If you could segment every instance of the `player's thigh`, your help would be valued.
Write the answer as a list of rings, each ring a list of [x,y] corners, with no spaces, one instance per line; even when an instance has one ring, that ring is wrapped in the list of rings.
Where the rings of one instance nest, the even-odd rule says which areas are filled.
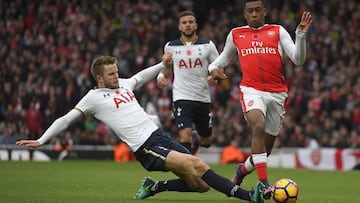
[[[203,161],[197,157],[192,155],[188,154],[181,153],[173,150],[174,151],[169,152],[165,160],[165,166],[167,170],[173,171],[173,172],[181,177],[186,177],[184,176],[190,175],[198,177],[201,177],[209,168],[209,166]]]
[[[240,100],[243,112],[246,113],[252,110],[256,109],[260,111],[261,111],[264,116],[266,115],[267,107],[266,102],[265,104],[264,96],[266,96],[266,92],[264,92],[257,90],[253,88],[240,86]]]
[[[271,102],[268,103],[267,112],[265,120],[265,122],[266,130],[265,128],[266,133],[271,134],[269,135],[277,136],[279,133],[281,125],[282,114],[283,114],[285,110],[284,107],[285,101],[287,97],[287,93],[272,93],[271,96]]]
[[[250,110],[245,113],[245,117],[250,128],[255,128],[264,129],[265,127],[265,117],[262,111],[259,109],[258,109],[255,108]]]
[[[156,130],[148,139],[135,153],[136,158],[142,165],[146,170],[153,171],[170,171],[166,166],[166,161],[171,159],[168,159],[168,155],[173,151],[177,151],[177,153],[190,154],[190,152],[183,146],[172,137],[163,133],[161,130]]]
[[[264,98],[266,95],[266,93],[257,90],[253,88],[245,87],[241,86],[240,91],[241,103],[243,111],[245,114],[245,118],[247,121],[250,127],[255,127],[255,125],[265,125],[265,118],[267,110],[267,106],[265,102]]]

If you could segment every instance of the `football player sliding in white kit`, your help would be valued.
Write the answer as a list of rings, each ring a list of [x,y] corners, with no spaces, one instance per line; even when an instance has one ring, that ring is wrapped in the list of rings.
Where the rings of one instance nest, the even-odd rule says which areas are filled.
[[[193,192],[207,192],[211,187],[216,190],[225,194],[229,197],[233,197],[248,200],[257,195],[254,191],[247,191],[234,184],[230,180],[215,173],[204,161],[193,155],[173,138],[163,133],[139,104],[133,92],[137,88],[139,88],[152,79],[156,77],[160,70],[171,61],[171,53],[166,53],[163,57],[163,62],[142,70],[130,78],[118,78],[117,58],[109,56],[101,56],[94,59],[91,66],[91,73],[97,83],[97,87],[89,91],[75,106],[75,107],[63,116],[55,120],[39,139],[35,140],[19,140],[16,144],[20,146],[26,146],[32,148],[37,148],[44,144],[51,138],[57,135],[66,129],[72,124],[87,115],[91,115],[111,128],[119,138],[129,146],[137,159],[146,170],[151,171],[171,171],[179,177],[178,179],[159,181],[155,181],[148,177],[143,182],[143,184],[135,196],[136,199],[144,199],[164,191]]]

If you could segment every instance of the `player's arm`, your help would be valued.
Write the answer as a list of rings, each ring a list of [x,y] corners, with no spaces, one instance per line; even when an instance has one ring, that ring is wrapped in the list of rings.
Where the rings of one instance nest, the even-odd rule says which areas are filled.
[[[216,60],[211,63],[208,68],[209,72],[215,80],[216,79],[226,79],[227,77],[224,73],[222,69],[226,67],[232,60],[236,53],[236,48],[233,42],[232,35],[232,30],[228,35],[226,40],[224,48],[220,55],[216,58]]]
[[[167,86],[167,82],[166,77],[173,73],[172,72],[173,63],[171,51],[169,47],[169,43],[171,42],[167,42],[164,47],[164,53],[168,53],[171,54],[171,58],[169,63],[166,66],[166,67],[161,70],[157,77],[157,84],[158,88],[162,89],[163,88]]]
[[[214,62],[219,56],[219,53],[217,49],[215,44],[211,41],[209,43],[210,47],[209,50],[209,54],[208,59],[210,63]]]
[[[42,145],[47,142],[51,138],[57,135],[66,129],[72,124],[77,121],[81,119],[83,114],[80,110],[76,109],[73,109],[63,116],[55,120],[40,138],[36,140],[21,140],[16,142],[16,145],[29,147],[32,148],[36,148]]]
[[[312,22],[312,18],[309,12],[304,12],[302,15],[301,21],[298,26],[296,31],[295,32],[295,45],[289,34],[281,25],[280,30],[280,42],[286,54],[291,60],[295,65],[301,65],[305,62],[306,56],[306,34]]]
[[[295,31],[296,36],[295,45],[291,37],[287,31],[281,25],[280,30],[280,40],[281,46],[283,49],[285,53],[295,65],[301,65],[305,62],[306,54],[306,34],[305,32],[301,32],[297,30]]]
[[[208,58],[209,64],[216,60],[216,59],[219,55],[219,53],[215,45],[211,40],[209,43],[209,45],[210,45]],[[214,79],[211,74],[206,77],[208,78],[206,78],[209,85],[213,85],[217,83],[217,80]]]
[[[160,70],[164,68],[170,64],[171,62],[171,57],[172,57],[171,53],[165,53],[162,58],[162,62],[158,63],[158,64],[151,66],[139,72],[132,77],[130,78],[133,79],[136,81],[135,86],[134,88],[136,89],[141,87],[149,81],[153,79],[159,74]]]

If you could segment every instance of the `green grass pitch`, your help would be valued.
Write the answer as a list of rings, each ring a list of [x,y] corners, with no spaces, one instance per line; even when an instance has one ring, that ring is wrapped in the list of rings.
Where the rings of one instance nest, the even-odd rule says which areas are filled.
[[[0,202],[4,203],[29,202],[39,203],[44,202],[88,203],[90,202],[119,203],[146,202],[144,203],[191,202],[201,203],[218,202],[246,202],[233,198],[229,198],[213,189],[206,193],[192,193],[164,192],[156,195],[145,200],[134,200],[133,197],[140,185],[143,177],[150,176],[156,179],[170,179],[175,177],[172,173],[158,172],[148,172],[143,169],[140,164],[136,162],[128,163],[117,163],[110,161],[74,161],[66,160],[62,162],[53,161],[51,162],[0,162]],[[268,168],[270,182],[274,182],[278,179],[285,177],[292,179],[299,185],[300,191],[299,198],[297,203],[347,203],[360,202],[360,171],[320,171],[297,169],[282,169]],[[214,170],[225,177],[231,178],[235,167],[235,164],[223,165],[210,165]],[[256,181],[256,175],[254,172],[244,180],[242,187],[249,189],[255,185]],[[274,202],[270,200],[267,202]]]

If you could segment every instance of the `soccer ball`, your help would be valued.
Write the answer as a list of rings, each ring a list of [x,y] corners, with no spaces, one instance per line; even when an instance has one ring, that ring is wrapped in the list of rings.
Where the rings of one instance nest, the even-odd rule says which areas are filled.
[[[295,182],[290,179],[286,178],[283,178],[279,180],[275,182],[276,183],[272,186],[273,198],[276,203],[292,203],[296,202],[299,193],[299,189],[298,186]]]

